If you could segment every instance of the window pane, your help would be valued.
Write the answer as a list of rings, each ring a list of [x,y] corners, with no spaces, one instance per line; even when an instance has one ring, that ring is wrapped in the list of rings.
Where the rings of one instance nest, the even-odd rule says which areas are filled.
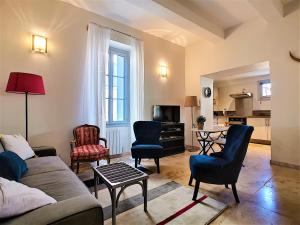
[[[124,121],[124,100],[113,99],[113,121]]]
[[[271,96],[271,83],[265,83],[263,84],[262,85],[262,96]]]
[[[118,67],[118,76],[123,77],[124,77],[125,70],[124,61],[125,61],[124,57],[120,56],[118,56],[117,65],[118,63],[117,69]]]
[[[124,77],[125,69],[124,62],[125,64],[125,58],[116,54],[113,54],[113,76],[117,76]]]
[[[124,78],[114,77],[113,78],[113,98],[119,98],[123,99],[124,97]]]

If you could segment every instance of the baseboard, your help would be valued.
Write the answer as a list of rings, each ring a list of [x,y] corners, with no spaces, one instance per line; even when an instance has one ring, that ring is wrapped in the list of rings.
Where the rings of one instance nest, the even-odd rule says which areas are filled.
[[[271,145],[271,141],[267,140],[255,139],[251,139],[250,141],[251,143],[262,144],[267,145]]]
[[[270,160],[270,164],[273,165],[274,165],[290,168],[300,170],[300,165],[290,164],[291,163],[280,162],[272,160]]]
[[[119,158],[124,156],[128,156],[131,155],[131,152],[126,152],[124,153],[112,155],[111,154],[110,159]]]

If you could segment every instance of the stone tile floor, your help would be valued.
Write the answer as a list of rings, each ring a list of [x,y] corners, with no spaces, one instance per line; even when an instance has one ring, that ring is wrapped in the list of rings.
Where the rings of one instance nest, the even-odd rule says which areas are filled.
[[[254,144],[250,144],[246,158],[237,185],[238,192],[241,204],[236,204],[231,190],[219,185],[213,185],[201,183],[199,191],[213,198],[229,205],[229,208],[212,223],[220,225],[249,224],[282,224],[286,225],[291,224],[295,225],[300,223],[300,171],[293,169],[278,166],[274,166],[269,163],[271,155],[270,146]],[[187,186],[190,173],[189,170],[189,158],[191,154],[197,154],[197,152],[190,152],[186,151],[185,153],[163,158],[160,160],[161,170],[161,177],[173,180],[183,185]],[[148,169],[155,171],[156,168],[153,160],[142,160],[142,165]],[[112,162],[127,159],[131,156],[124,157],[112,160]]]

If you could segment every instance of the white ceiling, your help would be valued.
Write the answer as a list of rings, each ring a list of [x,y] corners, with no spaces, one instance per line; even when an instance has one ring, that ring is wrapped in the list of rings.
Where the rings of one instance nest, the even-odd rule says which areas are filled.
[[[175,0],[184,6],[198,14],[200,14],[205,17],[210,19],[210,21],[224,29],[231,28],[246,22],[258,16],[258,14],[253,7],[249,7],[249,4],[247,0]]]
[[[225,40],[225,31],[259,17],[271,23],[275,19],[279,19],[283,18],[284,5],[300,0],[61,0],[73,5],[95,13],[127,25],[182,46],[187,46],[197,41],[205,39],[212,42]]]

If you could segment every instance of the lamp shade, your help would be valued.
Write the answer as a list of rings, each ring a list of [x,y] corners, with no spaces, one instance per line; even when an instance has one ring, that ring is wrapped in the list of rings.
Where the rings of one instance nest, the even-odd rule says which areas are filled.
[[[185,102],[184,106],[187,107],[191,107],[198,106],[197,100],[197,96],[186,96],[185,98]]]
[[[24,93],[36,95],[44,95],[45,93],[44,85],[42,76],[33,74],[17,72],[12,72],[10,74],[6,89],[6,92],[10,92],[24,94]]]

